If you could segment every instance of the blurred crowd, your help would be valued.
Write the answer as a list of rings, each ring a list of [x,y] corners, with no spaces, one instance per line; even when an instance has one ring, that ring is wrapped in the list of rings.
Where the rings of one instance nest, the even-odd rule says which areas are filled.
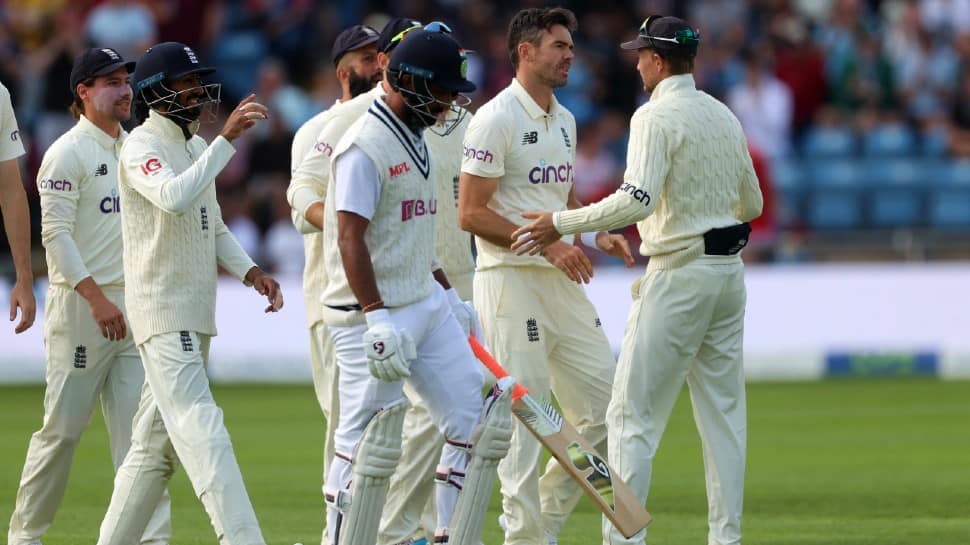
[[[617,188],[623,173],[628,119],[645,99],[635,67],[635,55],[619,51],[618,42],[633,35],[644,16],[655,13],[681,16],[700,29],[702,38],[695,71],[698,86],[727,103],[744,125],[767,195],[768,210],[759,230],[760,244],[770,248],[781,230],[800,227],[775,218],[772,175],[776,161],[801,156],[816,130],[834,128],[858,138],[887,127],[910,134],[913,147],[947,158],[970,158],[970,0],[603,0],[559,3],[576,11],[580,23],[569,84],[556,95],[576,116],[579,136],[575,184],[582,201],[596,201]],[[302,239],[291,225],[284,195],[288,180],[291,135],[306,120],[335,101],[340,91],[329,58],[334,37],[343,27],[362,22],[380,28],[391,14],[447,22],[465,47],[472,50],[469,78],[480,84],[470,109],[474,110],[508,84],[512,76],[505,40],[506,26],[515,10],[548,2],[433,0],[338,0],[8,0],[0,5],[0,79],[10,90],[29,155],[22,167],[33,211],[34,247],[39,248],[39,217],[34,177],[45,148],[72,124],[68,78],[73,57],[87,45],[111,46],[131,60],[152,43],[173,40],[193,45],[207,63],[219,68],[214,79],[223,83],[224,111],[251,91],[274,112],[272,120],[238,140],[238,152],[217,181],[225,219],[245,247],[265,268],[283,273],[302,270]],[[202,131],[207,140],[219,130],[221,122]]]

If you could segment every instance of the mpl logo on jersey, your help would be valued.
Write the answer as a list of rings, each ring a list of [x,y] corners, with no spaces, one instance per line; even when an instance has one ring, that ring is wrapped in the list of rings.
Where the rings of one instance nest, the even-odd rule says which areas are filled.
[[[562,183],[571,183],[573,180],[573,166],[570,162],[560,165],[548,165],[544,159],[540,161],[539,165],[530,170],[529,175],[529,181],[533,184]]]
[[[150,158],[140,167],[144,175],[151,175],[157,171],[161,170],[162,166],[161,161],[157,158]]]
[[[492,163],[494,159],[494,155],[489,150],[472,148],[467,146],[463,146],[463,150],[464,157],[487,163]]]
[[[406,161],[396,165],[389,167],[389,175],[391,179],[404,174],[410,173],[411,170],[409,165]]]
[[[42,179],[39,183],[39,189],[46,190],[69,192],[73,190],[73,186],[70,181],[66,180]]]
[[[100,211],[104,214],[120,213],[120,198],[117,194],[116,189],[111,189],[111,196],[106,196],[100,201],[99,206]]]
[[[427,202],[421,199],[415,199],[413,200],[404,200],[401,204],[401,221],[408,221],[416,217],[427,215],[435,215],[437,211],[437,199],[429,199]]]

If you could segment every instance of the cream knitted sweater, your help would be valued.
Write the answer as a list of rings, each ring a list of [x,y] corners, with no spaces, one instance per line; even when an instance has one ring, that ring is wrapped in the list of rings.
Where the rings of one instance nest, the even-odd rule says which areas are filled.
[[[709,230],[752,220],[761,214],[763,200],[742,129],[737,119],[726,106],[709,95],[697,90],[692,75],[680,75],[667,78],[657,85],[649,101],[638,109],[632,117],[626,169],[621,187],[613,194],[599,202],[579,209],[554,213],[553,222],[562,235],[612,229],[636,223],[642,239],[641,254],[651,258],[647,269],[662,269],[682,266],[704,253],[703,234]]]
[[[216,296],[217,264],[241,280],[255,265],[223,223],[214,185],[215,178],[236,151],[229,142],[219,135],[209,148],[199,135],[186,141],[179,126],[152,110],[149,118],[131,132],[120,153],[119,180],[124,249],[125,293],[128,315],[135,342],[139,344],[160,333],[188,330],[208,335],[217,334],[214,316]]]

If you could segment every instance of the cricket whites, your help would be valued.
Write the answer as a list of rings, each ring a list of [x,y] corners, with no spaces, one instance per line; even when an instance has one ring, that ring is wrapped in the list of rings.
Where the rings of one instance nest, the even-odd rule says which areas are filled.
[[[652,518],[629,487],[615,474],[605,460],[551,404],[537,402],[523,385],[516,384],[512,393],[512,411],[532,433],[550,452],[625,537],[631,537],[643,529],[651,522]],[[499,379],[508,376],[508,372],[471,336],[469,342],[476,357]]]

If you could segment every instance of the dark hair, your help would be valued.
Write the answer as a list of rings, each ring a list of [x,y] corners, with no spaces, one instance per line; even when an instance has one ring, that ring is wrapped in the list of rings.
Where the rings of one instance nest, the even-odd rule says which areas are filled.
[[[519,59],[517,50],[520,43],[526,42],[538,47],[540,45],[543,32],[549,30],[556,25],[561,25],[567,28],[570,32],[574,32],[578,27],[577,19],[570,9],[559,7],[553,8],[532,8],[521,10],[515,15],[510,23],[507,36],[507,44],[514,71],[518,68]]]
[[[69,108],[69,110],[75,121],[79,120],[81,115],[85,113],[85,107],[83,101],[77,94],[76,87],[72,91],[73,97],[73,101]],[[87,87],[91,87],[95,85],[96,77],[91,77],[79,82],[79,84]]]
[[[679,75],[692,73],[694,68],[694,57],[692,56],[681,55],[654,49],[653,51],[666,61],[671,75]]]

